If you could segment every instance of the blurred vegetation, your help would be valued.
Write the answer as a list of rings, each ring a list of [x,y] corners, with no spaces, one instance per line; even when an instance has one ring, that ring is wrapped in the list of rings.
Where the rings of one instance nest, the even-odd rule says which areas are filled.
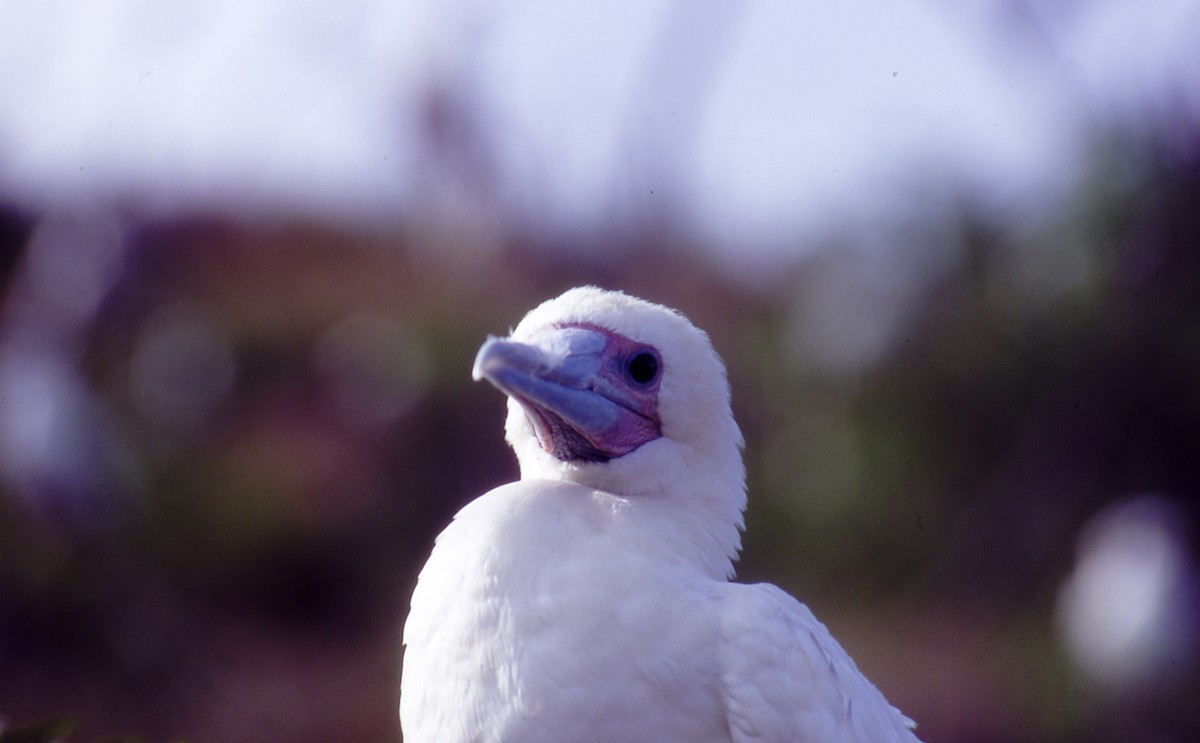
[[[417,219],[368,228],[273,216],[150,216],[130,206],[5,213],[0,236],[3,323],[0,336],[0,729],[36,731],[65,718],[78,723],[69,740],[395,741],[400,629],[410,588],[436,534],[462,503],[517,474],[502,439],[502,398],[468,377],[473,353],[487,333],[504,333],[534,304],[580,282],[617,288],[677,307],[708,331],[729,365],[736,413],[746,435],[751,504],[740,575],[779,583],[809,603],[928,741],[1184,741],[1195,737],[1200,683],[1193,663],[1174,682],[1113,696],[1089,687],[1071,665],[1053,624],[1056,592],[1070,570],[1080,526],[1106,504],[1140,493],[1161,493],[1195,527],[1200,429],[1200,155],[1116,139],[1097,150],[1090,186],[1050,225],[1013,225],[964,195],[887,227],[885,245],[863,244],[854,229],[781,268],[748,274],[725,270],[742,259],[687,242],[668,226],[562,244],[522,229],[499,233]]]

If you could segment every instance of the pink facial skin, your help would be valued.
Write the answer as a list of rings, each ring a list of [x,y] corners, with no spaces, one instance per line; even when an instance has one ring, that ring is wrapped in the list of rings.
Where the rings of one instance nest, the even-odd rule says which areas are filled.
[[[661,421],[657,412],[659,388],[663,370],[662,358],[656,348],[592,324],[556,326],[537,332],[525,342],[490,337],[481,348],[475,361],[474,378],[484,378],[520,403],[533,426],[542,449],[563,461],[601,462],[620,457],[661,436]]]

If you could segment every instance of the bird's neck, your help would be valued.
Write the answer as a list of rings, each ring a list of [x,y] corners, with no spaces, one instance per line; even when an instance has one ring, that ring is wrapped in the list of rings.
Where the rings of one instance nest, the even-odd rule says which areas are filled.
[[[671,559],[719,580],[731,578],[734,573],[733,565],[739,550],[745,500],[744,473],[739,452],[734,450],[723,457],[682,451],[663,457],[656,441],[629,455],[600,465],[574,466],[546,457],[521,457],[522,480],[558,480],[582,485],[627,501],[629,505],[627,525],[664,549],[664,559]]]

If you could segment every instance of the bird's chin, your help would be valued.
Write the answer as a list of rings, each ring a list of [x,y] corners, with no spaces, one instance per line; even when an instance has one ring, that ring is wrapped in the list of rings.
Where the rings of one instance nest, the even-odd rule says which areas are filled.
[[[613,458],[611,454],[604,451],[554,413],[523,401],[519,401],[532,427],[539,444],[544,451],[560,461],[567,462],[606,462]]]

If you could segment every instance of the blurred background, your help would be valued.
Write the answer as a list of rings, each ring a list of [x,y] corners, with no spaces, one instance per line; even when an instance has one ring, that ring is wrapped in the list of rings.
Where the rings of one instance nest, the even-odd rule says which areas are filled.
[[[517,475],[502,438],[503,398],[468,375],[485,334],[505,332],[538,302],[580,282],[618,288],[680,308],[709,333],[729,365],[735,412],[746,434],[751,503],[740,578],[776,582],[808,603],[894,703],[918,721],[925,741],[1193,741],[1199,734],[1197,523],[1200,468],[1200,1],[998,0],[810,3],[655,0],[635,4],[519,2],[49,0],[0,6],[0,741],[398,741],[399,634],[412,585],[435,535],[467,500]]]

